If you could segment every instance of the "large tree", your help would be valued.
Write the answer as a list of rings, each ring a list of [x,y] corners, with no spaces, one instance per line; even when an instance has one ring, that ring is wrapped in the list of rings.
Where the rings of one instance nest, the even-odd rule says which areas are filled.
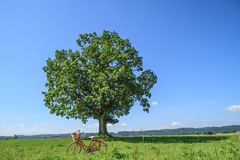
[[[108,123],[113,124],[117,123],[119,117],[128,114],[135,101],[139,101],[144,111],[148,112],[150,107],[149,100],[148,100],[151,96],[150,90],[157,81],[157,76],[150,70],[143,70],[142,65],[143,65],[142,58],[138,55],[138,51],[133,47],[128,39],[123,39],[115,32],[104,31],[99,37],[95,32],[87,34],[81,34],[77,40],[79,48],[77,51],[67,50],[56,50],[54,59],[48,58],[46,66],[43,69],[47,77],[47,84],[46,82],[47,91],[43,92],[44,96],[45,105],[50,109],[50,113],[59,116],[70,118],[81,119],[83,123],[86,123],[88,118],[92,118],[99,121],[99,135],[108,135],[107,128]]]

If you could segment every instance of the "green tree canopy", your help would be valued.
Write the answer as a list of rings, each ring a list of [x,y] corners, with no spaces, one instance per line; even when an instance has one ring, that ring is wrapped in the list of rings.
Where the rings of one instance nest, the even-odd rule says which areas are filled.
[[[87,34],[81,34],[77,42],[80,49],[76,51],[68,50],[56,50],[54,59],[48,58],[46,66],[43,69],[47,77],[47,84],[46,82],[47,91],[43,92],[44,96],[45,105],[50,109],[50,113],[59,116],[70,118],[81,119],[83,123],[86,123],[88,118],[92,118],[99,121],[99,134],[108,134],[106,125],[109,123],[114,124],[118,122],[118,118],[128,114],[135,101],[139,101],[144,111],[148,112],[150,107],[149,100],[148,100],[151,96],[150,90],[157,81],[157,76],[150,70],[143,70],[142,65],[143,65],[142,58],[138,55],[138,51],[133,47],[128,39],[123,39],[115,32],[104,31],[99,37],[95,32]]]

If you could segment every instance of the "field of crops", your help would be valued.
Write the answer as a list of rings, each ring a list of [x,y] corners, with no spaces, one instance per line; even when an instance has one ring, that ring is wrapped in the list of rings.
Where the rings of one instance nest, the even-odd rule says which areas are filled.
[[[119,159],[142,160],[180,160],[184,159],[189,160],[201,159],[205,160],[240,160],[240,134],[220,134],[218,135],[199,135],[169,136],[147,137],[142,138],[142,137],[125,138],[111,139],[107,140],[108,146],[109,146],[107,151],[96,152],[92,153],[87,153],[83,151],[80,153],[66,154],[66,146],[72,141],[70,137],[68,138],[35,139],[18,139],[0,140],[0,160],[110,160]],[[88,140],[83,141],[88,144]]]

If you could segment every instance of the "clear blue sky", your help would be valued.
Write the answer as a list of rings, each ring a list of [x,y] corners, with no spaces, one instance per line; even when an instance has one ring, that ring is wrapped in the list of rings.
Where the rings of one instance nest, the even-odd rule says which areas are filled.
[[[85,0],[53,1],[46,0],[36,1],[22,1],[0,0],[0,7],[0,135],[55,133],[65,133],[80,129],[84,131],[93,132],[97,131],[97,121],[91,120],[85,126],[78,120],[69,120],[49,114],[49,110],[44,105],[42,91],[46,90],[44,85],[46,81],[45,75],[42,69],[48,57],[53,57],[56,49],[77,49],[76,40],[79,34],[93,32],[101,33],[104,29],[118,32],[121,37],[128,38],[138,50],[143,59],[145,69],[151,69],[158,75],[158,82],[153,89],[151,101],[153,107],[148,114],[142,111],[141,107],[136,103],[128,116],[122,117],[117,125],[107,127],[109,131],[153,129],[188,127],[218,126],[236,124],[240,124],[240,2],[236,0],[151,0],[133,1],[125,0],[118,1],[106,0]]]

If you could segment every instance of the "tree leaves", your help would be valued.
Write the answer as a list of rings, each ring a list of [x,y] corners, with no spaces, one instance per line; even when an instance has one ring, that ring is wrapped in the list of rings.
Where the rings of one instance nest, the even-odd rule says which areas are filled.
[[[151,96],[150,90],[157,81],[157,76],[150,70],[143,71],[142,64],[142,57],[139,56],[137,50],[133,47],[128,39],[123,39],[115,32],[103,31],[102,35],[98,36],[95,32],[87,34],[81,34],[77,42],[78,46],[80,47],[78,51],[66,50],[56,50],[54,59],[47,59],[46,65],[43,69],[47,77],[47,84],[46,82],[47,91],[43,92],[44,96],[45,105],[50,109],[50,113],[69,118],[81,119],[84,123],[89,118],[99,119],[102,114],[106,115],[106,119],[107,123],[117,123],[119,117],[128,114],[135,101],[139,101],[144,111],[148,111],[150,107],[149,101],[148,100]]]

